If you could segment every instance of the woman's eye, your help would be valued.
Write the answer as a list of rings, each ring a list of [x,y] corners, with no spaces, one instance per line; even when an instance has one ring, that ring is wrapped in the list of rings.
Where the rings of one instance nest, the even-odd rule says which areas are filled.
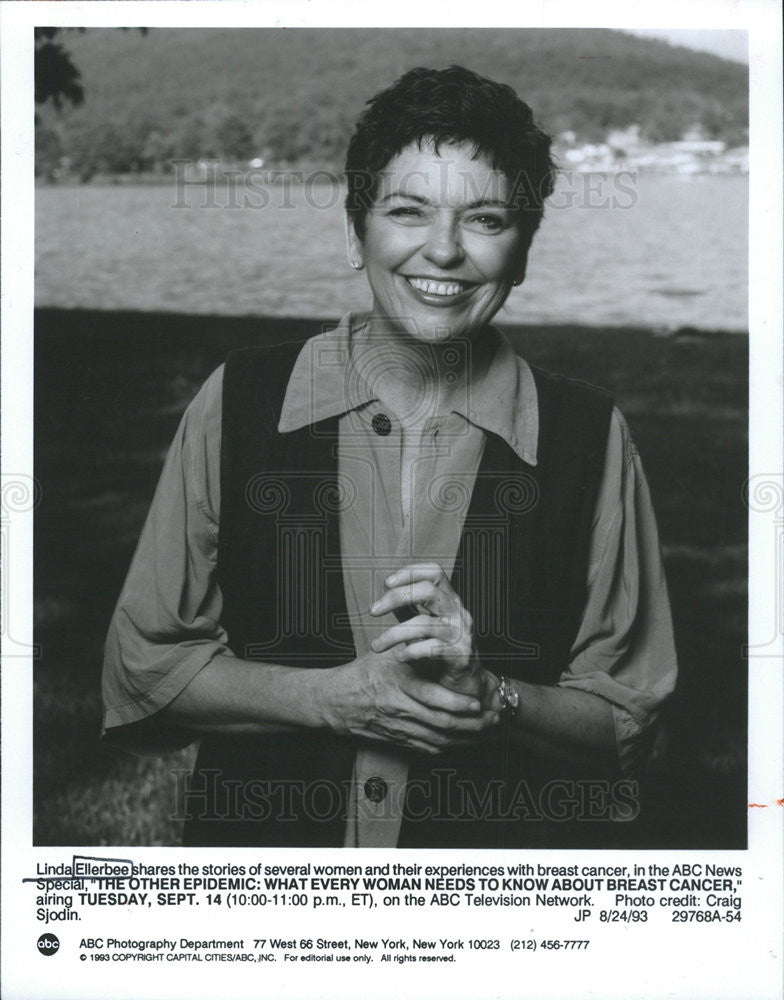
[[[422,214],[421,210],[415,207],[407,206],[400,206],[390,210],[389,215],[394,218],[405,220],[406,219],[418,219]]]
[[[470,226],[485,232],[499,232],[505,227],[505,220],[499,216],[491,214],[483,213],[483,214],[470,217],[467,221]]]

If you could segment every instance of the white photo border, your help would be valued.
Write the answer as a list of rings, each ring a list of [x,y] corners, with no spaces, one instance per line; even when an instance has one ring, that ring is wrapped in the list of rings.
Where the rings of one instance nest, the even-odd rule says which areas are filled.
[[[749,510],[749,803],[747,851],[737,853],[757,865],[757,884],[747,886],[750,923],[723,947],[735,956],[717,954],[711,935],[704,935],[704,952],[696,938],[683,953],[657,954],[657,940],[647,941],[649,967],[641,973],[638,951],[622,957],[625,936],[619,937],[602,959],[613,957],[612,981],[601,977],[601,964],[562,965],[570,974],[549,981],[523,968],[492,958],[482,980],[449,981],[451,996],[511,996],[536,989],[535,996],[655,996],[659,988],[682,997],[774,998],[782,973],[782,857],[784,853],[782,789],[783,641],[780,610],[784,604],[784,409],[782,405],[782,175],[781,26],[778,0],[695,0],[691,2],[546,2],[515,6],[498,3],[358,3],[347,0],[265,0],[264,4],[216,0],[115,2],[22,2],[1,6],[2,48],[2,417],[3,572],[2,773],[3,996],[9,998],[101,996],[103,988],[94,974],[89,986],[64,982],[55,964],[45,981],[29,952],[29,905],[19,883],[45,849],[32,848],[32,508],[35,502],[32,456],[34,196],[33,163],[33,26],[354,27],[507,27],[718,28],[748,31],[750,86],[750,206],[749,247],[750,423]],[[361,997],[370,981],[379,997],[385,988],[440,995],[445,981],[420,973],[419,979],[388,974],[369,981],[354,970],[346,988]],[[191,969],[177,980],[167,976],[157,985],[171,996],[210,996]],[[136,970],[111,969],[109,979],[117,996],[140,996]],[[344,996],[314,969],[305,987],[312,996]],[[235,996],[259,995],[258,978],[230,985]],[[278,975],[265,978],[264,996],[278,996],[284,982]],[[161,850],[143,849],[150,858],[161,856]],[[728,978],[731,956],[738,971]]]

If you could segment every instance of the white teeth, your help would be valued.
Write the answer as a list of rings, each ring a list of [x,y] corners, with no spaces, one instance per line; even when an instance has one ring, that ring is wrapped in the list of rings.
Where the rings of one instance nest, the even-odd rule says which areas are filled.
[[[410,277],[406,279],[414,288],[428,294],[443,296],[453,296],[459,294],[463,289],[461,284],[453,282],[447,283],[433,281],[416,277]]]

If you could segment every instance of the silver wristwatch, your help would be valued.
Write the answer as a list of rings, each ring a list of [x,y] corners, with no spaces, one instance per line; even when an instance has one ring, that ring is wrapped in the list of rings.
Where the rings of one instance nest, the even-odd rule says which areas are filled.
[[[499,683],[498,694],[503,708],[509,717],[513,717],[518,714],[519,706],[519,694],[506,676],[502,676]]]

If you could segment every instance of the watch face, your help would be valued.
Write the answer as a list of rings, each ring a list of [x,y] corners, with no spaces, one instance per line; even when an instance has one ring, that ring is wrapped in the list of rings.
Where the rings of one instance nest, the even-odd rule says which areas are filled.
[[[512,715],[516,714],[519,704],[519,694],[506,676],[502,676],[500,680],[498,691],[499,696],[502,703],[502,708]]]
[[[519,693],[512,685],[508,678],[503,677],[504,701],[510,715],[516,715],[519,705]]]

